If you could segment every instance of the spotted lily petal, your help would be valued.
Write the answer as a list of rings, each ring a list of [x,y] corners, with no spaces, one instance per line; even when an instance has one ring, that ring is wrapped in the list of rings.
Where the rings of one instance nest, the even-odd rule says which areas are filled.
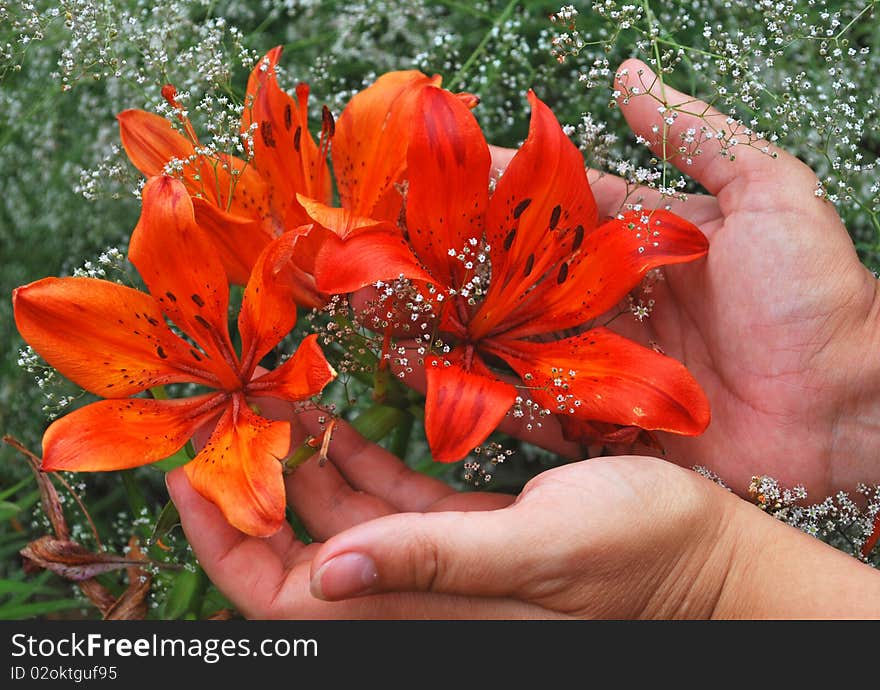
[[[429,77],[418,71],[397,71],[383,74],[369,87],[359,92],[348,103],[337,121],[332,156],[342,206],[356,215],[396,222],[400,211],[402,196],[394,187],[401,180],[406,167],[407,131],[413,117],[417,96],[423,88],[430,85],[440,86],[440,76]]]
[[[434,460],[442,462],[452,462],[462,459],[474,448],[480,445],[497,427],[515,401],[517,393],[513,386],[498,379],[483,365],[477,360],[468,368],[459,362],[460,356],[455,353],[452,358],[445,360],[435,357],[426,358],[427,394],[425,412],[425,426],[429,444]]]
[[[474,117],[463,102],[448,91],[430,86],[422,89],[414,117],[407,157],[410,173],[406,205],[406,221],[408,238],[418,258],[439,283],[456,288],[461,286],[466,269],[457,256],[473,240],[481,240],[483,236],[483,219],[488,199],[490,156],[488,146]]]
[[[513,158],[497,185],[486,213],[486,237],[490,247],[492,277],[488,293],[472,323],[472,332],[479,336],[492,332],[526,301],[540,307],[529,312],[529,317],[539,314],[546,299],[555,299],[561,271],[569,271],[566,263],[584,240],[584,235],[596,227],[597,207],[587,180],[582,155],[565,134],[550,109],[530,91],[528,95],[532,108],[529,136]]]
[[[486,350],[506,360],[531,388],[532,398],[554,413],[567,414],[577,418],[672,432],[685,435],[697,435],[704,431],[710,420],[709,404],[698,383],[682,364],[671,358],[644,347],[605,328],[596,328],[574,337],[545,343],[500,338],[485,342]]]
[[[248,380],[258,362],[295,326],[297,316],[296,303],[302,303],[302,273],[292,262],[300,247],[300,241],[306,238],[302,231],[290,231],[268,245],[258,259],[252,272],[246,288],[238,321],[239,331],[242,341],[242,364],[243,376]]]
[[[328,234],[318,255],[315,266],[315,276],[318,288],[329,294],[339,294],[352,292],[381,280],[394,280],[401,276],[434,283],[433,277],[420,264],[399,232],[378,230],[358,233],[346,240],[341,240],[334,234]]]
[[[126,397],[151,387],[174,382],[192,382],[216,386],[224,372],[215,368],[205,355],[178,337],[169,329],[157,304],[148,294],[108,281],[82,277],[47,278],[16,289],[12,295],[16,325],[23,338],[52,366],[84,389],[106,398]]]
[[[318,335],[312,334],[302,340],[293,356],[277,368],[252,381],[247,388],[253,395],[278,397],[292,402],[305,400],[319,393],[338,374],[328,362],[318,344]]]
[[[200,426],[219,413],[223,397],[215,393],[191,398],[174,400],[134,399],[98,401],[70,413],[50,425],[43,437],[43,471],[105,471],[131,468],[157,461],[169,456],[181,448]]]
[[[706,255],[709,249],[708,239],[694,224],[668,211],[659,209],[626,213],[601,225],[586,236],[578,253],[570,260],[560,265],[548,282],[555,282],[551,290],[536,290],[522,301],[516,311],[508,317],[505,327],[505,337],[527,337],[560,330],[581,324],[606,312],[621,302],[631,290],[637,287],[647,272],[656,267],[693,261]]]
[[[246,284],[252,268],[263,249],[274,237],[267,233],[261,220],[241,216],[226,212],[201,198],[192,199],[195,219],[200,228],[206,232],[213,244],[223,265],[230,283],[241,285]]]
[[[276,533],[284,521],[285,495],[281,462],[288,452],[290,444],[290,426],[288,422],[267,420],[255,414],[245,404],[240,403],[223,414],[208,442],[195,458],[185,466],[186,474],[195,489],[206,498],[218,506],[228,522],[238,529],[250,535],[266,537]]]
[[[166,315],[195,340],[215,363],[215,369],[223,374],[223,385],[231,390],[239,385],[237,358],[232,347],[228,330],[227,315],[229,291],[225,271],[216,250],[195,222],[192,202],[180,181],[164,176],[150,179],[142,191],[143,203],[142,214],[130,241],[129,256]]]
[[[268,52],[253,70],[249,78],[241,127],[242,134],[253,139],[252,164],[266,183],[270,209],[277,233],[308,222],[294,198],[297,192],[328,202],[331,196],[330,179],[325,161],[309,130],[307,108],[309,89],[305,83],[297,87],[295,100],[278,86],[275,70],[282,51],[280,46]]]

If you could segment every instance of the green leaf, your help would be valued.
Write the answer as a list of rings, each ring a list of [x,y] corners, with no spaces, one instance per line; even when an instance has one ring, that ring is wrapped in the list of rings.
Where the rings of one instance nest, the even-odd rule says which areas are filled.
[[[163,607],[163,619],[179,619],[184,617],[189,613],[197,611],[201,608],[201,598],[207,586],[208,582],[203,570],[199,567],[194,571],[185,570],[176,575]]]
[[[385,438],[397,427],[403,423],[406,413],[399,408],[376,404],[365,410],[352,421],[352,425],[359,433],[372,442],[377,442]]]
[[[24,581],[5,579],[0,579],[0,595],[19,594],[42,594],[56,592],[53,588],[38,585],[30,581]]]
[[[0,606],[0,620],[19,620],[44,615],[50,613],[61,611],[86,608],[87,604],[77,599],[64,599],[60,600],[52,600],[7,606]]]
[[[189,462],[192,456],[189,455],[186,447],[182,448],[172,455],[162,460],[160,460],[152,464],[152,466],[164,472],[168,472]]]
[[[6,563],[10,557],[14,557],[23,548],[27,545],[28,541],[26,537],[23,537],[19,539],[0,546],[0,562]]]
[[[132,513],[135,518],[140,517],[147,510],[146,502],[141,489],[134,475],[134,470],[125,470],[120,473]]]
[[[15,516],[19,512],[27,509],[34,505],[39,499],[39,490],[37,489],[20,498],[15,503],[0,499],[0,520],[5,520]]]
[[[166,536],[172,529],[180,524],[180,517],[175,505],[169,500],[163,508],[158,517],[152,533],[149,539],[149,543],[152,544]]]
[[[3,500],[5,501],[0,501],[0,521],[6,521],[16,516],[22,509],[22,507],[15,503]]]
[[[11,487],[1,492],[0,493],[0,502],[7,499],[29,483],[33,481],[33,477],[29,475]]]

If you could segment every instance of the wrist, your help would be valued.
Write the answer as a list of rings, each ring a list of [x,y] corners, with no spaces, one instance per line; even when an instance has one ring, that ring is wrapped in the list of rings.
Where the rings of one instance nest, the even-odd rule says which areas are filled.
[[[668,561],[658,584],[652,582],[653,596],[641,612],[642,617],[660,619],[705,619],[713,617],[718,606],[730,574],[731,564],[739,547],[741,525],[736,518],[738,504],[744,502],[733,494],[692,472],[680,470],[687,477],[690,485],[676,484],[676,500],[688,506],[688,510],[676,516],[677,532],[677,544],[664,548]]]
[[[775,519],[749,503],[738,499],[730,515],[726,538],[729,544],[729,559],[711,617],[720,619],[865,618],[880,617],[880,572],[806,534]]]

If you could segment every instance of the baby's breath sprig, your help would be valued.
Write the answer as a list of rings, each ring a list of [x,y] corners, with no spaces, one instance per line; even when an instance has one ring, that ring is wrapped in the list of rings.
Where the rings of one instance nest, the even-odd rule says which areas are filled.
[[[877,21],[878,0],[790,0],[757,3],[735,0],[721,6],[708,0],[684,3],[602,1],[593,3],[588,13],[567,4],[551,17],[556,30],[550,51],[559,63],[578,68],[578,82],[587,90],[589,107],[599,109],[615,76],[624,76],[624,93],[616,83],[615,98],[653,97],[663,118],[655,133],[656,143],[661,152],[650,164],[660,170],[659,180],[649,180],[647,185],[671,197],[684,188],[667,165],[674,156],[686,160],[700,154],[701,143],[710,137],[721,142],[722,152],[733,159],[737,146],[750,146],[769,153],[768,143],[778,143],[806,161],[821,178],[815,193],[835,203],[868,266],[880,267],[880,187],[876,175],[880,141],[880,113],[878,95],[864,85],[864,74],[874,74],[880,65],[880,25]],[[664,97],[667,83],[694,94],[731,117],[722,128],[707,122],[706,128],[691,132],[689,141],[669,141],[668,130],[679,110]],[[646,83],[633,74],[615,75],[620,62],[634,55],[648,64],[657,76]],[[596,161],[611,163],[608,141],[581,142],[587,153],[596,148]],[[639,160],[634,150],[621,142],[616,149],[620,160]]]

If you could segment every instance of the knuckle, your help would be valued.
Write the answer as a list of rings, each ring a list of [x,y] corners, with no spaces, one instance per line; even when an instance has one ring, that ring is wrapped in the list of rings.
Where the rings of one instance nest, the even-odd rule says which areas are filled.
[[[442,571],[440,550],[435,540],[432,536],[418,533],[414,533],[411,537],[410,560],[409,566],[415,588],[420,591],[432,592],[438,591],[438,587],[441,583],[441,575]]]

